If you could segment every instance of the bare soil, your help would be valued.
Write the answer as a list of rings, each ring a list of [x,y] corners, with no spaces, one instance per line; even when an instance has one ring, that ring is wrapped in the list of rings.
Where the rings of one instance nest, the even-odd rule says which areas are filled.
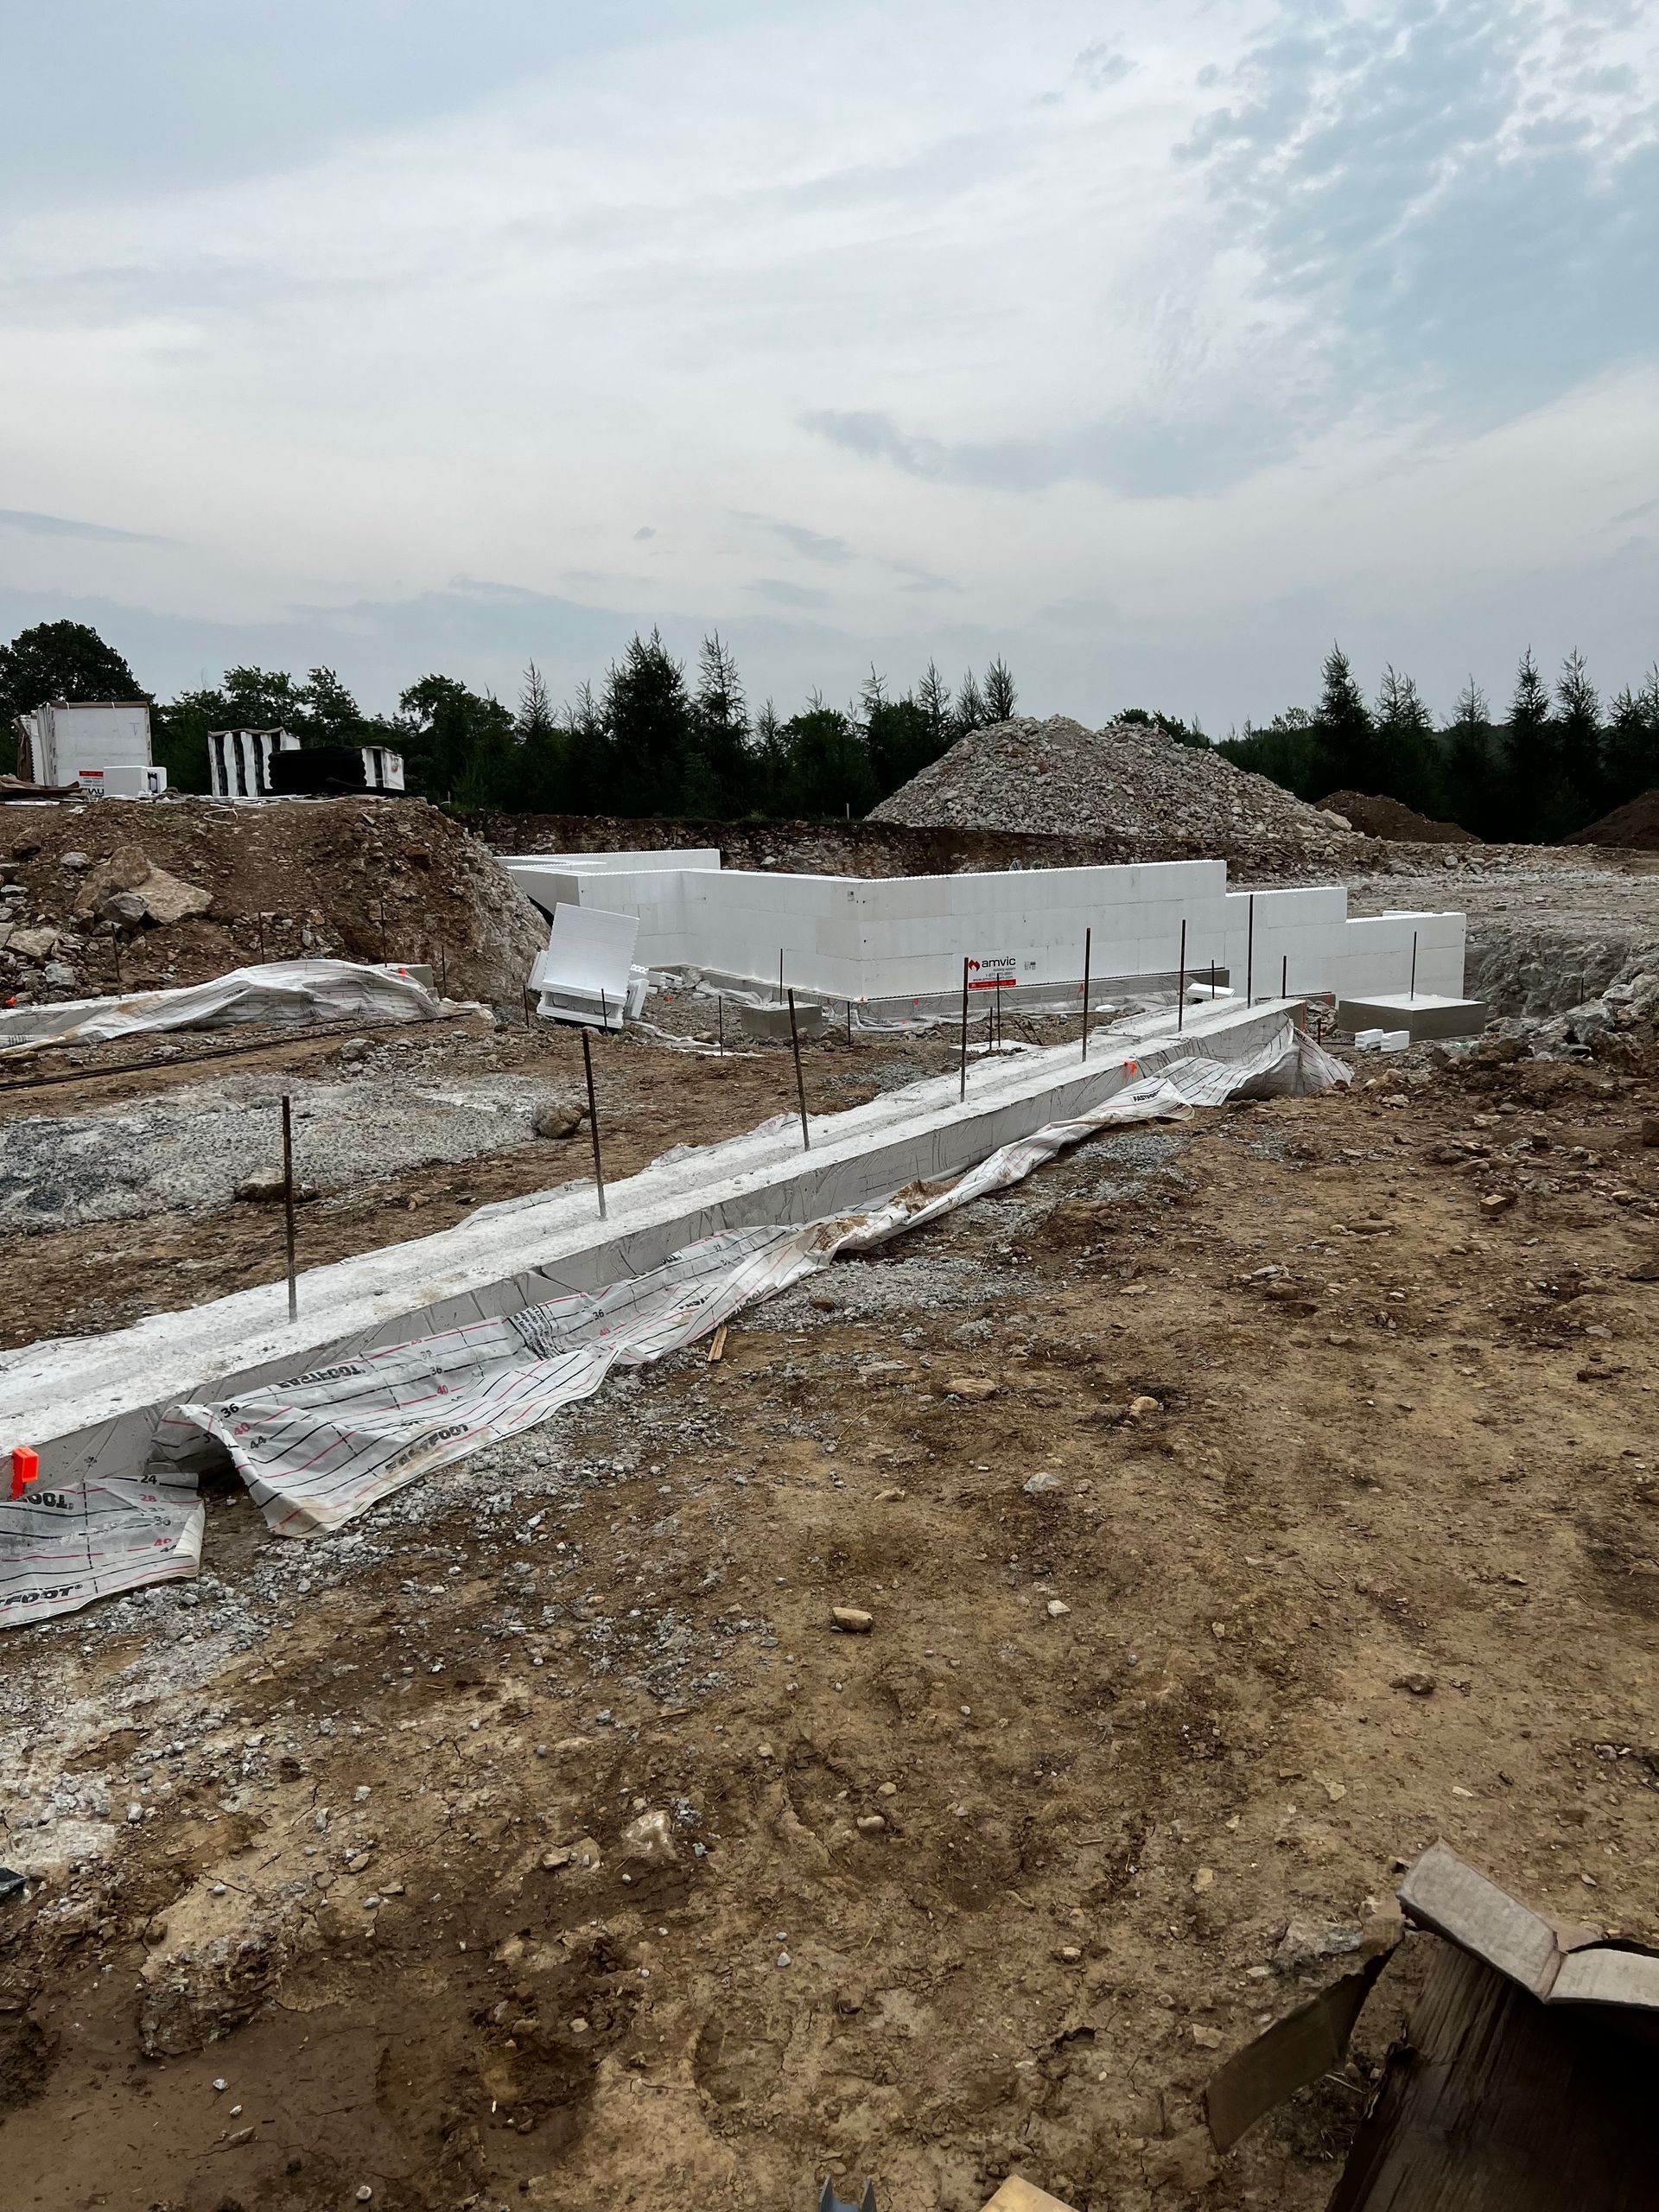
[[[1436,1834],[1542,1910],[1658,1941],[1654,1261],[1659,1179],[1639,1131],[1656,1104],[1647,1065],[1389,1065],[1348,1097],[1226,1110],[1086,1146],[1020,1186],[746,1316],[715,1365],[699,1347],[397,1500],[344,1538],[281,1545],[230,1490],[211,1506],[202,1580],[0,1642],[5,1852],[40,1879],[0,1910],[0,2147],[17,2208],[313,2212],[365,2200],[386,2208],[807,2207],[823,2177],[875,2177],[883,2212],[972,2212],[1011,2170],[1090,2212],[1321,2204],[1416,1969],[1410,1942],[1388,1969],[1352,2060],[1217,2160],[1201,2128],[1201,2084],[1217,2062],[1362,1946],[1388,1941],[1396,1871]],[[780,1063],[629,1058],[616,1164],[778,1110]],[[250,1245],[219,1259],[197,1224],[197,1295],[273,1262]],[[469,1198],[550,1177],[531,1148],[467,1175]],[[159,1216],[144,1296],[169,1299],[180,1279]],[[60,1294],[95,1300],[87,1257],[63,1252]],[[409,1216],[410,1235],[454,1216],[448,1188]],[[884,1080],[880,1052],[814,1070]],[[868,1635],[837,1634],[834,1605],[868,1609]],[[11,1253],[4,1299],[31,1295]]]
[[[442,811],[422,800],[346,799],[238,806],[194,798],[0,808],[0,874],[23,893],[0,915],[28,934],[43,927],[62,933],[48,957],[74,969],[74,983],[44,981],[41,959],[20,959],[0,936],[0,1001],[16,993],[37,1001],[197,982],[251,962],[321,957],[430,963],[450,997],[516,1005],[535,952],[546,940],[545,923],[476,842]],[[103,864],[123,854],[141,857],[212,899],[205,912],[166,924],[116,930],[79,910]]]

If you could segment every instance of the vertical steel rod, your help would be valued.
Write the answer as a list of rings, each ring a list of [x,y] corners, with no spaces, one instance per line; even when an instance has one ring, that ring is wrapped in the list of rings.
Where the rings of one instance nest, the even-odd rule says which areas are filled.
[[[387,958],[387,945],[385,902],[384,893],[379,898],[379,929],[381,963],[385,964]]]
[[[1084,966],[1083,993],[1082,1059],[1086,1063],[1088,1049],[1090,1017],[1089,996],[1091,953],[1091,928],[1086,928]]]
[[[1418,944],[1418,932],[1414,931],[1412,943],[1411,969],[1409,995],[1414,1001]]]
[[[968,1056],[968,1022],[969,957],[963,956],[961,1005],[959,1098],[965,1101],[965,1096]]]
[[[717,1022],[718,1057],[723,1059],[724,1054],[723,1015],[723,995],[717,995]]]
[[[853,1033],[852,1029],[853,1015],[852,1001],[849,999],[846,1004],[846,1033],[848,1046],[851,1047],[853,1041]]]
[[[804,1150],[810,1150],[810,1135],[793,992],[791,988],[787,994],[790,1027],[798,1093],[798,1099]]]
[[[1281,998],[1287,998],[1287,954],[1281,957]]]
[[[785,950],[780,947],[779,961],[779,978],[778,993],[779,1004],[783,1001],[785,994]]]
[[[584,1024],[582,1030],[582,1046],[595,1179],[600,1218],[606,1218],[607,1207],[595,1096],[588,1029]]]
[[[291,1109],[291,1096],[284,1093],[282,1101],[282,1122],[286,1246],[286,1262],[289,1319],[291,1323],[297,1319],[296,1246]]]
[[[1254,907],[1255,899],[1252,893],[1249,899],[1247,928],[1247,1007],[1253,1005]]]
[[[1187,923],[1184,917],[1180,927],[1180,940],[1178,979],[1178,1032],[1184,1030],[1184,1014],[1185,982]]]

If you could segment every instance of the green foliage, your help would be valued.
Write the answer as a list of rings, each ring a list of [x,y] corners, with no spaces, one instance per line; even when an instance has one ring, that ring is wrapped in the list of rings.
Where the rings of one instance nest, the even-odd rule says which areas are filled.
[[[1157,728],[1176,741],[1198,750],[1211,750],[1211,741],[1196,718],[1190,723],[1160,710],[1147,710],[1137,706],[1118,711],[1113,717],[1114,721]]]
[[[287,728],[308,744],[391,743],[404,753],[409,788],[461,808],[735,820],[747,815],[831,818],[865,812],[969,733],[1016,712],[1014,679],[1001,658],[953,691],[931,661],[913,690],[897,695],[873,667],[855,705],[836,709],[815,692],[802,712],[784,719],[770,699],[751,715],[733,653],[717,633],[702,640],[692,682],[655,631],[633,639],[597,690],[585,683],[556,711],[536,664],[527,668],[517,712],[446,674],[428,674],[403,692],[395,719],[365,715],[334,671],[228,670],[218,687],[191,690],[152,708],[153,750],[177,790],[207,789],[207,733],[227,727]],[[1313,802],[1340,788],[1394,797],[1426,814],[1446,816],[1484,837],[1554,841],[1659,783],[1659,667],[1603,704],[1581,655],[1568,655],[1553,697],[1529,652],[1522,658],[1507,718],[1497,724],[1472,678],[1439,730],[1411,677],[1387,666],[1369,708],[1346,655],[1334,645],[1324,662],[1319,701],[1226,737],[1214,749]],[[7,719],[48,697],[145,696],[127,663],[85,625],[40,624],[0,648],[0,715]],[[1198,723],[1135,706],[1116,719],[1157,728],[1185,746],[1209,747]]]
[[[1338,645],[1333,645],[1324,664],[1322,694],[1311,722],[1315,779],[1322,783],[1325,794],[1344,789],[1370,793],[1379,789],[1376,732],[1349,662]]]
[[[1471,676],[1455,703],[1454,716],[1445,734],[1441,760],[1441,776],[1447,817],[1483,838],[1497,834],[1498,775],[1497,741],[1491,722],[1488,702]]]
[[[125,659],[87,626],[61,620],[25,629],[0,650],[0,758],[4,758],[12,738],[12,720],[50,701],[134,700],[145,696]]]

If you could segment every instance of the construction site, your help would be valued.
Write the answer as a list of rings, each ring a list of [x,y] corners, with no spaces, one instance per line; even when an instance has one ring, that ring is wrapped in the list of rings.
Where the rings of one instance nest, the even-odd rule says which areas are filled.
[[[451,812],[402,792],[395,754],[344,796],[264,787],[276,748],[219,747],[213,798],[33,786],[0,817],[0,2137],[20,2212],[782,2207],[877,2202],[882,2212],[1153,2212],[1573,2201],[1563,2176],[1604,2162],[1608,2203],[1652,2202],[1637,2042],[1659,1999],[1659,1468],[1646,1400],[1659,1389],[1659,861],[1637,817],[1571,847],[1491,845],[1350,794],[1323,809],[1154,731],[1053,721],[976,731],[863,821],[717,823]]]

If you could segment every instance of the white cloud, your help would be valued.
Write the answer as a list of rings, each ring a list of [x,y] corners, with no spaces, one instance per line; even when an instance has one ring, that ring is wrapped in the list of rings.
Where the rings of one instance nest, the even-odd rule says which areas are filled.
[[[96,600],[130,617],[166,665],[141,671],[164,686],[225,639],[289,651],[308,620],[329,657],[384,703],[395,648],[506,689],[524,660],[619,650],[633,620],[721,624],[761,690],[848,689],[874,652],[902,681],[926,659],[1008,650],[1033,704],[1104,709],[1130,690],[1223,724],[1304,692],[1336,623],[1361,659],[1494,656],[1497,686],[1529,630],[1545,658],[1570,644],[1519,620],[1529,596],[1602,613],[1612,518],[1659,491],[1630,459],[1655,450],[1652,355],[1629,300],[1549,354],[1554,379],[1473,414],[1419,403],[1418,340],[1456,386],[1462,357],[1427,322],[1459,305],[1459,251],[1479,247],[1488,202],[1465,192],[1452,226],[1425,208],[1414,143],[1389,101],[1421,93],[1376,7],[1357,7],[1341,58],[1315,51],[1331,16],[1293,0],[1132,0],[1113,11],[1055,0],[1033,20],[977,0],[908,8],[681,10],[673,35],[572,52],[517,86],[404,87],[394,124],[378,128],[369,99],[289,162],[42,203],[40,194],[0,232],[0,413],[13,506],[169,539],[166,546],[0,531],[0,606]],[[1554,57],[1546,98],[1484,118],[1479,89],[1459,91],[1445,143],[1499,145],[1510,177],[1540,135],[1581,125],[1606,193],[1637,173],[1654,41],[1627,10],[1621,28],[1554,9],[1479,5]],[[1364,130],[1333,154],[1317,130],[1323,100],[1391,118],[1369,174]],[[1616,681],[1655,650],[1635,607],[1607,646]],[[1376,288],[1404,268],[1416,289],[1389,320]],[[1344,287],[1344,236],[1363,247],[1370,290]],[[456,576],[505,578],[515,589],[484,604]],[[1417,259],[1389,258],[1408,218]],[[1599,232],[1616,269],[1619,223]]]

